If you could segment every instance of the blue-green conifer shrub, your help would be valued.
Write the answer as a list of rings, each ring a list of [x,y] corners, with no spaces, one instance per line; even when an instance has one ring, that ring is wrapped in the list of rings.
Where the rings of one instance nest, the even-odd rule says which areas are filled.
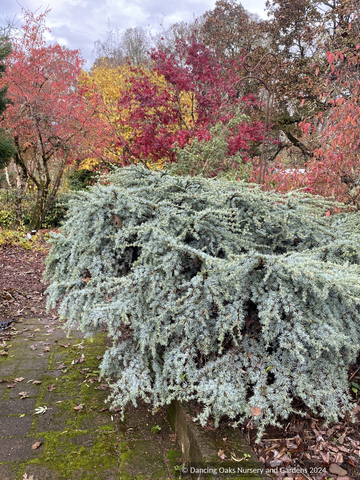
[[[176,399],[183,401],[197,400],[202,407],[198,420],[203,424],[212,416],[217,424],[224,415],[238,423],[255,412],[260,434],[267,423],[277,425],[301,404],[328,419],[336,420],[351,408],[347,378],[349,365],[355,362],[359,351],[360,337],[359,297],[360,291],[360,214],[325,215],[331,204],[319,198],[298,194],[279,195],[262,191],[257,186],[224,180],[172,176],[135,167],[122,169],[111,175],[104,184],[74,194],[66,220],[59,233],[53,235],[51,251],[47,263],[46,278],[50,280],[48,306],[60,305],[59,309],[69,328],[78,326],[90,336],[105,328],[111,341],[101,365],[102,375],[112,382],[112,405],[125,409],[127,404],[141,398],[155,409]]]

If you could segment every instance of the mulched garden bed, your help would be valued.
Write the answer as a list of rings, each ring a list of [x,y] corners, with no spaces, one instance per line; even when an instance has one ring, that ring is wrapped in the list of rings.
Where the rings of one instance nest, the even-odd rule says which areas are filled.
[[[322,480],[328,479],[347,480],[355,480],[360,478],[360,407],[358,404],[353,411],[355,423],[349,418],[344,418],[341,422],[333,423],[326,426],[322,418],[313,415],[309,410],[305,418],[294,414],[283,422],[283,428],[268,427],[260,443],[255,444],[256,434],[251,421],[243,426],[242,431],[261,461],[269,471],[273,471],[276,478],[293,478],[297,480],[309,479]],[[357,374],[353,376],[350,373],[351,381],[355,379]]]

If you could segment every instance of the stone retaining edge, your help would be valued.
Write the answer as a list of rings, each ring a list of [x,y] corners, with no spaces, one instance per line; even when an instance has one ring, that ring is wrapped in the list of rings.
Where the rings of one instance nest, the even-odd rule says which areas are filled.
[[[266,474],[264,465],[260,462],[246,441],[239,429],[234,429],[230,427],[221,427],[216,430],[208,430],[193,422],[190,407],[178,401],[174,401],[168,406],[167,413],[170,424],[177,436],[178,442],[182,450],[182,458],[185,465],[185,470],[182,474],[182,479],[211,480],[268,480],[271,478]],[[237,461],[230,458],[221,461],[218,453],[221,448],[230,457],[233,452]]]

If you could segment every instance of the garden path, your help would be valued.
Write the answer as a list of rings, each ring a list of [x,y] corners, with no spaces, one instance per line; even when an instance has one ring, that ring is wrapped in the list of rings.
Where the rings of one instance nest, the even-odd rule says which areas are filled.
[[[92,342],[79,332],[72,332],[68,338],[62,322],[55,311],[46,312],[43,293],[45,288],[41,281],[45,251],[6,248],[0,251],[0,322],[15,321],[6,328],[0,330],[0,480],[56,480],[60,479],[79,480],[170,479],[175,478],[175,466],[180,463],[179,447],[167,421],[165,411],[160,411],[153,416],[147,406],[143,405],[128,410],[124,421],[120,420],[119,412],[110,410],[105,401],[110,392],[109,386],[99,378],[99,365],[107,344],[106,334],[98,335]]]

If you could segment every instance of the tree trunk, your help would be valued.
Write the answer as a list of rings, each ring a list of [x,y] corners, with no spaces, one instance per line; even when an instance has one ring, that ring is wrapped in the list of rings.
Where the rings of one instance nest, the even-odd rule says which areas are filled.
[[[5,167],[5,174],[7,183],[10,188],[12,188],[8,171],[8,167]]]
[[[48,195],[48,184],[38,186],[37,197],[35,207],[32,213],[31,219],[29,227],[30,230],[39,230],[46,214],[45,212],[46,202]]]
[[[299,148],[303,155],[308,158],[313,158],[314,155],[313,152],[309,151],[307,147],[293,135],[292,134],[291,132],[284,130],[283,131],[286,136],[295,147]]]
[[[22,223],[22,207],[21,202],[22,204],[22,198],[20,198],[17,194],[17,192],[15,192],[15,198],[14,202],[16,219],[15,219],[17,228],[18,227],[20,227]]]
[[[28,183],[28,177],[27,172],[16,160],[17,154],[14,159],[15,161],[15,169],[17,177],[16,178],[17,188],[14,189],[14,200],[16,219],[16,223],[17,227],[20,227],[22,223],[22,202],[26,194]]]
[[[32,217],[30,223],[30,230],[39,230],[44,220],[46,215],[55,199],[57,193],[60,186],[61,181],[64,171],[69,152],[67,152],[64,158],[61,163],[52,188],[51,187],[51,182],[48,167],[47,161],[43,162],[45,173],[46,171],[46,179],[44,183],[39,183],[37,186],[37,198],[35,207],[33,211]]]

